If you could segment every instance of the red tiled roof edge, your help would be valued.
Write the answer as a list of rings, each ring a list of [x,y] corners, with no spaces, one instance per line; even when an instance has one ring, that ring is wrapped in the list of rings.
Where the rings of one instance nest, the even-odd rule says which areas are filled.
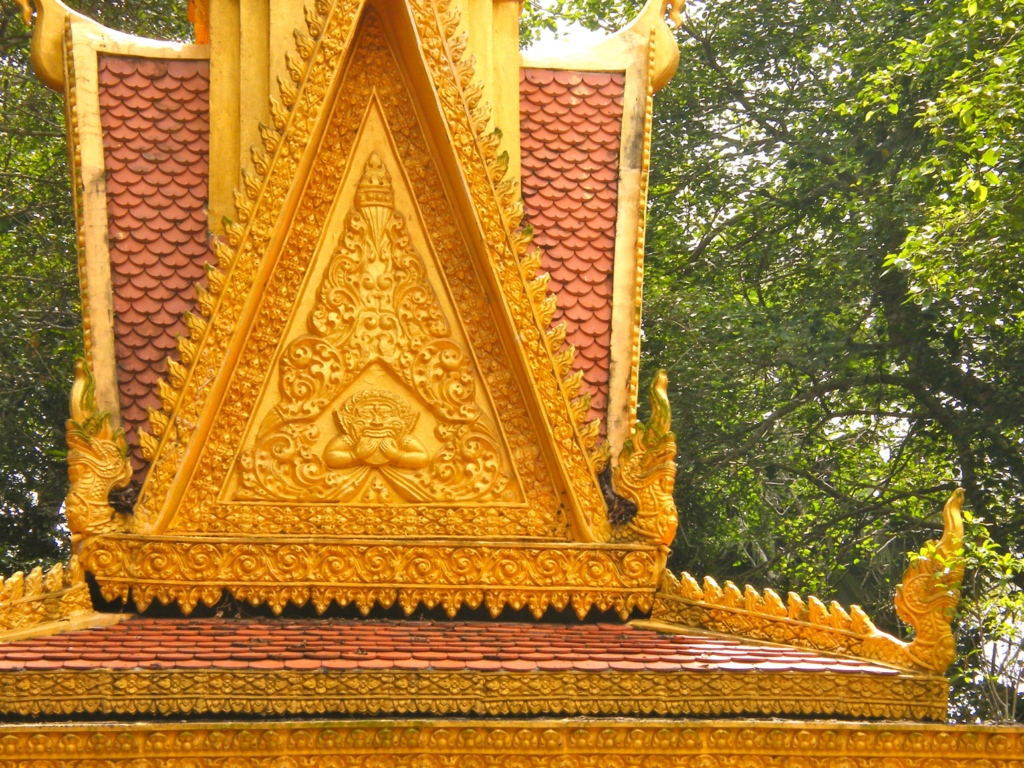
[[[534,242],[542,249],[541,269],[551,274],[550,288],[558,300],[554,321],[567,323],[567,341],[578,349],[574,367],[584,373],[582,390],[593,396],[588,420],[600,418],[604,434],[609,382],[614,250],[616,233],[618,168],[623,109],[624,75],[620,73],[594,73],[529,68],[520,70],[520,115],[522,190],[527,222],[534,228]]]
[[[121,415],[129,446],[135,481],[141,485],[147,470],[138,441],[138,429],[147,424],[147,408],[161,406],[157,393],[157,381],[166,375],[166,356],[176,353],[175,336],[187,333],[183,317],[195,304],[194,284],[204,275],[203,265],[212,259],[207,222],[209,158],[209,62],[204,60],[160,59],[103,54],[99,58],[99,100],[105,163],[115,342]]]
[[[34,715],[103,709],[105,713],[189,714],[199,712],[285,712],[529,714],[672,715],[738,714],[758,717],[785,714],[932,719],[944,719],[949,685],[936,676],[911,674],[865,661],[776,645],[694,633],[667,634],[623,625],[452,621],[336,620],[135,619],[110,627],[0,644],[0,712]],[[67,698],[43,692],[74,690]]]

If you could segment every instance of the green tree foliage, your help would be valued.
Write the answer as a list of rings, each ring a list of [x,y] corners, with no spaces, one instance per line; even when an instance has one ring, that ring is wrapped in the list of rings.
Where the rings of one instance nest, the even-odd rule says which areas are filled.
[[[968,512],[964,515],[968,530],[965,547],[968,575],[958,618],[959,648],[962,658],[954,681],[953,710],[968,719],[1014,723],[1020,716],[1024,704],[1020,692],[1024,686],[1024,592],[1018,584],[1024,571],[1024,555],[1007,551],[993,542],[985,526]]]
[[[60,511],[67,485],[64,433],[74,358],[82,353],[81,324],[77,268],[62,97],[44,88],[34,77],[28,60],[31,31],[24,25],[17,7],[11,2],[0,18],[0,543],[0,573],[51,561],[66,554]],[[114,28],[153,37],[186,39],[185,7],[154,0],[121,0],[101,3],[94,0],[76,9]]]
[[[668,368],[679,449],[677,488],[680,524],[671,566],[860,603],[889,631],[902,631],[892,609],[892,591],[906,564],[905,553],[938,536],[942,501],[961,483],[976,514],[989,521],[993,544],[1012,556],[1024,546],[1024,355],[1022,331],[1021,206],[1024,127],[1021,122],[1020,5],[1014,0],[938,0],[912,4],[899,0],[725,0],[688,4],[679,34],[680,74],[656,99],[648,231],[644,366]],[[591,28],[630,9],[621,3],[565,2],[556,9]]]

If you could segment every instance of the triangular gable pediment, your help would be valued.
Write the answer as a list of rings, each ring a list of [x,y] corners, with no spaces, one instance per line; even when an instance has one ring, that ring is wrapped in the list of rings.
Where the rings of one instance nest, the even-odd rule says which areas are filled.
[[[626,447],[611,471],[624,500],[596,476],[606,454],[596,422],[584,423],[589,408],[563,327],[549,327],[556,304],[520,224],[523,209],[514,183],[502,180],[507,167],[465,54],[456,8],[434,0],[319,1],[309,12],[310,37],[300,34],[262,143],[237,195],[238,223],[229,223],[197,301],[202,315],[186,316],[189,338],[179,340],[180,364],[168,361],[169,381],[161,386],[162,410],[149,413],[153,433],[139,438],[152,467],[127,526],[83,539],[80,557],[107,599],[130,596],[141,610],[155,598],[191,610],[199,600],[213,606],[225,589],[252,604],[328,604],[442,606],[453,615],[461,605],[528,608],[536,615],[571,604],[581,617],[593,606],[628,616],[633,609],[649,610],[671,538],[672,439],[662,416]]]
[[[457,92],[436,98],[433,79],[456,76],[450,61],[433,60],[434,73],[410,52],[411,22],[370,5],[359,16],[336,6],[328,15],[321,43],[278,140],[280,144],[251,212],[242,207],[249,220],[229,269],[211,276],[210,319],[192,371],[186,373],[136,512],[139,531],[268,534],[518,536],[586,540],[607,537],[604,506],[574,412],[559,382],[560,367],[536,318],[538,292],[526,283],[493,176],[476,144],[448,138],[474,134],[473,117]],[[397,336],[386,330],[330,341],[310,329],[330,271],[346,260],[338,251],[347,222],[383,213],[406,222],[410,258],[423,268],[421,284],[412,289],[430,299],[410,311],[435,312],[443,329],[437,337],[411,339],[409,322],[398,321]],[[399,436],[429,461],[395,462],[379,452],[339,466],[337,445],[349,438],[342,413],[368,392],[380,392],[376,406],[404,404],[418,431]],[[355,199],[371,154],[382,164],[396,204],[361,210]],[[352,266],[363,273],[348,280],[399,279],[396,263]],[[349,18],[348,43],[330,54],[333,27],[346,14]],[[461,408],[475,412],[474,424],[445,417]],[[323,357],[302,361],[312,367],[299,371],[297,360],[316,346]],[[359,312],[348,296],[333,310]],[[356,301],[395,302],[386,292]],[[315,108],[308,90],[328,89]],[[312,139],[304,150],[299,139],[305,131]],[[391,344],[388,353],[368,348]]]

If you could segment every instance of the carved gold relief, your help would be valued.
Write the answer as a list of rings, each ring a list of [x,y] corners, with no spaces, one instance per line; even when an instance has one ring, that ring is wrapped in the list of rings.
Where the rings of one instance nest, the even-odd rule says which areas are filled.
[[[636,504],[636,514],[626,523],[615,529],[616,540],[640,541],[668,545],[673,541],[678,523],[678,516],[673,497],[676,468],[675,460],[676,448],[675,436],[671,431],[671,410],[667,395],[667,373],[660,369],[652,381],[649,392],[651,416],[646,425],[639,422],[631,438],[625,442],[613,470],[614,490]]]
[[[523,218],[523,208],[515,182],[504,178],[507,164],[497,153],[500,135],[488,129],[489,107],[480,101],[480,84],[475,82],[471,60],[465,58],[466,38],[459,34],[459,8],[447,0],[411,0],[410,5],[427,67],[451,133],[476,140],[453,142],[481,222],[491,264],[497,273],[533,378],[536,383],[569,484],[568,492],[578,506],[573,523],[575,539],[585,541],[609,541],[612,528],[590,456],[598,447],[599,430],[596,422],[584,424],[587,408],[573,407],[572,401],[577,398],[580,379],[571,373],[574,351],[561,355],[565,329],[550,328],[556,300],[547,290],[548,275],[537,275],[538,253],[528,253],[529,238],[518,230]]]
[[[297,179],[298,158],[305,155],[311,124],[325,107],[324,98],[337,76],[360,5],[320,3],[310,18],[310,39],[292,64],[293,83],[282,83],[281,100],[273,105],[274,126],[264,132],[265,151],[253,155],[259,177],[249,175],[237,196],[241,225],[228,226],[229,244],[218,247],[219,269],[210,272],[210,290],[200,292],[199,305],[210,321],[194,320],[191,339],[182,353],[189,366],[163,390],[165,412],[152,424],[160,442],[151,453],[155,459],[136,510],[139,531],[189,530],[247,532],[268,529],[308,533],[363,533],[389,535],[410,532],[380,515],[369,522],[365,513],[340,511],[340,518],[294,504],[268,512],[263,504],[219,504],[210,496],[232,469],[224,461],[233,451],[223,437],[241,434],[263,377],[271,367],[266,340],[279,339],[290,298],[314,255],[339,181],[350,162],[360,120],[372,93],[378,98],[426,224],[453,299],[463,313],[468,339],[499,423],[525,496],[524,514],[489,514],[457,506],[411,518],[417,533],[452,535],[525,535],[564,538],[569,522],[575,539],[604,542],[612,535],[587,449],[596,447],[597,427],[580,423],[585,410],[569,404],[578,394],[578,381],[568,374],[572,360],[552,351],[561,344],[557,331],[547,332],[553,308],[544,280],[519,263],[528,239],[517,231],[523,215],[512,184],[499,182],[505,167],[496,152],[498,137],[486,133],[487,116],[457,34],[457,18],[447,3],[413,8],[414,21],[428,71],[451,134],[463,138],[452,144],[470,188],[477,219],[483,223],[487,256],[478,264],[469,256],[426,142],[387,41],[370,11],[361,33],[365,50],[352,57],[317,156],[304,186],[310,192],[296,210],[288,241],[263,293],[251,335],[260,345],[243,350],[187,489],[176,488],[168,505],[173,479],[186,456],[213,380],[226,356],[243,305],[269,247],[283,200]],[[509,312],[535,395],[543,405],[544,423],[530,416],[494,312]],[[490,303],[477,278],[481,267],[492,271],[505,300]],[[558,492],[543,444],[550,444],[557,456]],[[477,451],[476,438],[457,450]]]
[[[260,299],[258,312],[223,399],[189,485],[170,524],[171,530],[246,533],[282,532],[339,535],[527,536],[566,539],[568,524],[547,457],[540,447],[545,426],[532,419],[494,315],[459,227],[389,43],[372,12],[364,22],[337,101],[333,106],[321,152],[314,163],[307,187],[316,191],[299,202],[290,234]],[[403,329],[403,344],[415,346],[423,355],[385,352],[392,365],[373,352],[362,358],[391,382],[386,385],[421,409],[419,438],[431,452],[430,467],[390,473],[406,477],[406,496],[416,509],[364,502],[358,495],[344,504],[302,501],[293,481],[281,482],[275,468],[265,464],[267,482],[278,483],[271,495],[257,483],[259,450],[242,459],[242,472],[252,471],[235,497],[219,495],[237,466],[225,461],[248,428],[246,424],[258,406],[263,381],[275,367],[273,342],[287,335],[288,309],[296,303],[303,276],[314,268],[322,234],[329,225],[332,205],[350,162],[362,150],[364,118],[395,138],[395,156],[389,162],[400,163],[404,186],[423,218],[423,228],[465,330],[465,342],[418,324],[415,336]],[[471,404],[466,396],[470,356],[475,362],[495,416],[460,413]],[[300,463],[303,468],[320,467],[325,477],[351,477],[354,468],[332,469],[323,464],[325,441],[340,435],[323,432]],[[166,447],[187,437],[185,420],[176,416],[171,427],[161,426]],[[342,252],[346,238],[359,233],[342,231],[334,262],[339,269],[363,269]],[[337,329],[349,360],[346,377],[364,367],[342,328]],[[433,475],[431,494],[423,493],[423,482],[408,483],[409,474]],[[410,287],[422,295],[422,282],[405,266]],[[211,290],[223,294],[232,280],[211,280]],[[393,226],[398,217],[384,204],[365,208],[388,213]],[[270,436],[275,430],[272,421],[253,429]],[[148,492],[144,490],[140,514],[149,515]],[[317,341],[325,351],[324,338],[308,332],[307,344]],[[507,442],[507,459],[497,450],[501,434]],[[438,412],[444,439],[434,440]],[[159,458],[150,473],[154,483],[163,462]],[[456,366],[445,378],[436,376],[448,364]],[[337,429],[328,419],[318,424],[320,430]],[[353,219],[366,223],[366,215],[355,209]],[[193,408],[182,400],[177,413]],[[517,476],[521,489],[505,480]],[[306,485],[305,497],[319,482]],[[363,348],[373,348],[363,333]],[[362,167],[351,169],[358,180]]]
[[[44,623],[60,621],[91,612],[93,607],[83,573],[77,557],[73,556],[67,569],[60,562],[44,573],[41,567],[34,568],[27,576],[20,571],[5,580],[0,577],[0,641],[14,630],[24,630]]]
[[[473,765],[482,768],[661,768],[684,766],[705,768],[1017,768],[1024,759],[1024,736],[1019,728],[894,722],[878,723],[791,721],[752,721],[748,719],[695,720],[565,719],[523,718],[482,722],[478,719],[418,720],[262,721],[227,724],[143,722],[113,725],[107,722],[0,725],[0,768],[81,767],[240,768],[247,765],[262,768],[341,768],[425,768]]]
[[[337,247],[328,264],[306,321],[307,332],[290,342],[278,363],[280,400],[263,421],[254,447],[242,455],[242,485],[235,498],[258,500],[393,503],[520,501],[518,486],[507,465],[498,430],[481,408],[470,353],[456,340],[421,259],[413,247],[404,216],[396,210],[391,175],[376,151],[367,161]],[[356,390],[333,414],[338,433],[318,452],[321,431],[316,420],[335,406],[343,393],[361,385],[360,376],[373,366],[384,369],[396,382],[400,393],[371,389]],[[421,415],[432,418],[435,447],[430,451],[412,431]]]
[[[83,359],[76,362],[75,377],[71,395],[71,417],[66,426],[66,437],[69,450],[67,458],[70,486],[65,503],[65,511],[74,546],[86,535],[116,531],[124,528],[124,521],[107,502],[111,491],[125,487],[131,479],[132,473],[123,429],[113,429],[108,412],[97,412],[94,399],[94,381],[90,370]]]
[[[255,605],[266,603],[278,614],[289,601],[299,606],[311,602],[322,613],[333,601],[341,605],[354,604],[366,614],[375,603],[388,607],[397,602],[409,614],[422,603],[428,607],[441,606],[452,616],[464,604],[474,608],[484,605],[496,617],[506,604],[517,610],[527,608],[539,617],[550,607],[558,611],[570,606],[582,618],[593,606],[602,611],[614,610],[625,620],[634,609],[649,611],[667,553],[654,547],[523,543],[319,539],[266,541],[207,537],[187,539],[114,535],[86,539],[81,558],[108,600],[131,597],[141,611],[155,599],[165,603],[176,601],[187,614],[199,602],[215,605],[223,589]]]
[[[700,627],[730,634],[821,650],[845,653],[898,666],[942,675],[956,656],[951,625],[959,599],[959,589],[964,570],[961,548],[963,529],[960,514],[964,492],[958,488],[943,508],[944,534],[938,543],[930,542],[924,555],[912,562],[897,590],[896,605],[900,617],[915,629],[915,637],[909,644],[878,630],[858,605],[847,610],[834,600],[829,607],[812,595],[806,602],[791,591],[786,604],[771,588],[761,593],[748,585],[742,593],[734,583],[726,581],[724,589],[708,576],[704,580],[703,590],[689,574],[683,573],[679,580],[666,571],[654,605],[651,619],[669,624]]]
[[[781,716],[785,715],[944,720],[947,715],[947,684],[943,679],[900,676],[751,671],[747,672],[574,672],[534,671],[529,673],[432,670],[341,670],[179,669],[149,670],[95,669],[68,671],[28,671],[0,675],[0,713],[34,717],[63,714],[163,715],[289,714],[432,715],[469,714],[492,717],[537,715],[686,716]]]

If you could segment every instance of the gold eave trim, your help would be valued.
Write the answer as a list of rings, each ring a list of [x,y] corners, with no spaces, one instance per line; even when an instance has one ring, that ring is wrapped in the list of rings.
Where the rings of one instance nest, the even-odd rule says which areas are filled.
[[[25,671],[0,673],[0,712],[24,717],[83,714],[126,715],[206,715],[249,714],[298,715],[467,715],[490,716],[522,715],[701,716],[735,715],[944,720],[947,712],[947,683],[935,677],[786,672],[609,672],[605,673],[537,671],[527,672],[340,670],[225,670],[221,669],[97,670]]]
[[[421,603],[429,607],[440,605],[453,616],[464,603],[474,608],[484,603],[496,617],[506,604],[516,609],[527,607],[539,618],[550,606],[560,611],[570,604],[581,618],[593,607],[615,611],[625,620],[634,609],[649,613],[667,556],[667,548],[647,545],[610,545],[524,540],[415,539],[295,537],[156,536],[108,533],[83,540],[81,557],[85,570],[93,574],[107,600],[131,597],[141,611],[155,598],[166,604],[175,600],[187,613],[200,601],[213,606],[224,590],[255,605],[267,602],[278,614],[288,602],[299,605],[311,602],[321,613],[333,602],[343,605],[353,603],[366,613],[375,603],[388,607],[397,601],[409,614]]]
[[[576,719],[572,720],[529,719],[420,721],[370,720],[209,723],[95,723],[0,725],[0,739],[4,745],[0,768],[21,768],[26,765],[77,766],[164,765],[206,767],[233,765],[288,766],[297,765],[412,766],[461,764],[459,758],[471,758],[473,765],[546,767],[624,765],[651,765],[650,758],[662,758],[654,765],[741,766],[745,768],[773,768],[777,766],[857,766],[861,768],[919,765],[941,768],[975,765],[1008,768],[1024,757],[1024,733],[1021,728],[909,723],[853,723],[790,721],[625,719],[621,720]]]

